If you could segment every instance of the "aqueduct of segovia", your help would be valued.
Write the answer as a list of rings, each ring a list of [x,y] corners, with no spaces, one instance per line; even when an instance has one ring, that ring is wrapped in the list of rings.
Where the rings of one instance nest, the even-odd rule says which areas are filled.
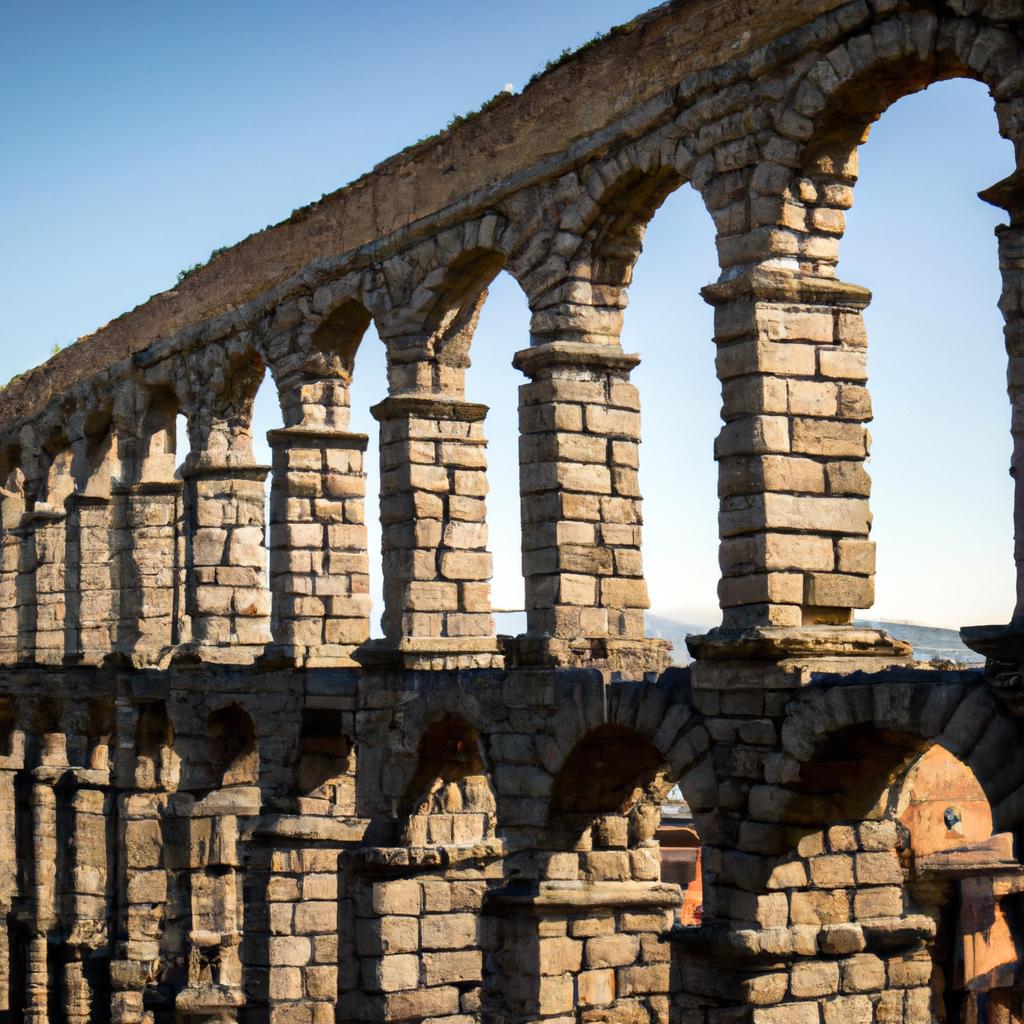
[[[851,622],[872,601],[864,289],[835,275],[866,128],[895,100],[939,80],[962,75],[986,84],[1019,169],[982,195],[1008,212],[998,235],[1015,468],[1024,459],[1024,2],[1014,0],[682,0],[667,4],[542,76],[525,90],[250,239],[0,392],[0,909],[0,1012],[7,1021],[140,1024],[185,1021],[678,1024],[1005,1024],[1022,1021],[1024,778],[1024,598],[1013,623],[967,633],[986,669],[920,666],[905,645]],[[703,291],[713,309],[724,422],[719,439],[722,626],[691,641],[692,667],[670,667],[665,642],[646,638],[637,479],[640,403],[618,335],[646,222],[672,190],[696,188],[716,224],[721,277]],[[490,281],[504,269],[522,286],[533,317],[520,353],[520,472],[528,632],[498,639],[489,602],[485,411],[463,387],[475,324]],[[372,322],[388,350],[379,405],[385,638],[370,642],[363,436],[350,432],[348,391],[355,350]],[[272,432],[273,467],[254,464],[251,401],[267,372],[279,391],[285,426]],[[676,783],[693,813],[693,830],[659,819]],[[1024,473],[1016,505],[1018,566],[1024,562]],[[187,417],[189,451],[175,451],[176,416]]]

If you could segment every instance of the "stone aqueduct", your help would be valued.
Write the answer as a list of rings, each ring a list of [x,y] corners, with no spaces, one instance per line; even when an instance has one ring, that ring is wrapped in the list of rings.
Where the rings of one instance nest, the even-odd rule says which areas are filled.
[[[865,130],[893,101],[938,80],[962,75],[986,84],[1019,169],[983,195],[1008,212],[998,236],[1015,469],[1024,459],[1024,5],[1018,0],[682,0],[661,7],[550,71],[525,90],[250,239],[0,392],[0,909],[0,1015],[24,1022],[401,1021],[617,1024],[900,1024],[1021,1020],[1022,878],[1014,848],[1024,823],[1020,629],[975,630],[987,670],[917,666],[905,646],[850,622],[872,599],[864,311],[870,293],[835,274]],[[687,183],[699,191],[716,225],[721,278],[709,285],[725,420],[719,437],[722,627],[692,641],[693,667],[669,669],[665,644],[645,637],[638,456],[640,402],[618,334],[645,225],[667,194]],[[521,488],[528,633],[497,639],[489,602],[484,408],[462,387],[474,329],[490,280],[504,268],[529,297],[532,333],[521,353]],[[369,637],[363,436],[348,431],[353,354],[372,321],[388,351],[388,389],[380,405],[385,639]],[[679,781],[701,837],[703,912],[681,919],[681,890],[661,870],[659,806]],[[267,371],[278,387],[285,425],[272,433],[270,524],[263,522],[267,468],[253,464],[250,405]],[[189,452],[173,450],[177,415],[188,417]],[[1024,562],[1024,490],[1017,499],[1017,559]]]

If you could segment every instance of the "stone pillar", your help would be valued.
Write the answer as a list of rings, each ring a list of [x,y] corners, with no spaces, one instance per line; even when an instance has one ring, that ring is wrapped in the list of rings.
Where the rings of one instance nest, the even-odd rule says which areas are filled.
[[[117,858],[115,883],[117,916],[113,924],[116,932],[111,969],[111,1021],[115,1024],[151,1024],[154,1012],[144,1008],[145,990],[154,984],[159,971],[160,941],[166,924],[168,897],[168,873],[164,858],[163,824],[170,792],[178,787],[179,761],[173,749],[173,733],[162,704],[133,705],[129,699],[117,700],[117,735],[122,738],[115,765],[117,786],[116,805],[117,847],[123,854]],[[125,742],[134,735],[136,743]]]
[[[351,652],[369,637],[370,602],[365,511],[365,475],[363,462],[368,436],[340,430],[287,427],[267,434],[273,453],[273,479],[271,491],[270,564],[274,652],[296,666],[352,665]]]
[[[871,294],[861,287],[790,271],[760,269],[704,289],[705,299],[715,307],[717,366],[723,389],[723,427],[715,445],[719,471],[722,582],[719,587],[724,629],[848,625],[856,608],[869,608],[873,601],[874,545],[868,538],[870,480],[863,466],[870,441],[864,424],[871,419],[871,399],[866,388],[867,342],[862,316]]]
[[[43,506],[24,514],[16,531],[21,543],[17,584],[18,622],[18,661],[60,666],[64,656],[65,586],[65,512]]]
[[[236,1021],[238,1010],[245,1004],[239,948],[242,938],[242,874],[239,869],[237,817],[230,814],[206,814],[197,803],[190,808],[192,816],[185,819],[183,833],[188,836],[189,886],[189,905],[185,908],[188,970],[187,984],[177,995],[175,1001],[176,1018],[188,1024]]]
[[[24,733],[13,728],[13,721],[4,722],[7,745],[0,747],[0,919],[8,921],[19,895],[18,851],[16,844],[17,820],[18,813],[15,779],[24,766]],[[12,982],[11,973],[11,953],[8,928],[0,928],[0,1013],[12,1012],[11,999]]]
[[[0,489],[0,665],[14,663],[18,657],[18,580],[21,540],[15,532],[20,524],[24,511],[24,496],[20,489]]]
[[[965,644],[986,657],[988,675],[1000,684],[1018,677],[1023,660],[1021,640],[1024,629],[1024,186],[1024,178],[1018,170],[979,195],[983,200],[1010,213],[1010,223],[996,227],[1002,285],[999,307],[1004,317],[1004,337],[1008,360],[1007,380],[1011,409],[1012,452],[1010,474],[1014,481],[1013,517],[1016,587],[1014,610],[1009,624],[973,626],[961,628],[961,638]]]
[[[384,628],[386,646],[402,654],[407,668],[482,668],[504,664],[497,647],[490,601],[491,556],[488,550],[485,513],[486,477],[486,444],[482,430],[487,407],[453,398],[399,395],[388,398],[370,410],[381,425],[381,508],[384,568]]]
[[[67,945],[72,958],[65,966],[64,995],[69,1021],[73,1024],[87,1024],[91,1018],[93,997],[84,966],[84,961],[106,947],[109,940],[107,921],[107,820],[112,811],[112,803],[106,792],[110,773],[98,768],[76,768],[69,771],[73,778],[74,789],[70,798],[71,833],[74,837],[69,891],[63,893],[64,907],[63,923],[67,931]],[[97,1016],[107,1016],[104,1009]]]
[[[999,226],[996,231],[999,247],[999,259],[1003,282],[1003,289],[1000,304],[1005,320],[1005,338],[1008,355],[1008,389],[1011,405],[1011,429],[1013,444],[1010,473],[1014,480],[1014,555],[1016,567],[1016,600],[1013,621],[1024,623],[1024,224]]]
[[[63,855],[57,844],[57,800],[54,786],[66,770],[65,739],[60,733],[46,733],[41,739],[41,764],[33,769],[30,798],[32,833],[32,859],[29,901],[31,919],[27,970],[25,1023],[30,1024],[47,1024],[49,991],[48,952],[49,948],[48,935],[57,923],[57,884],[58,864]]]
[[[735,660],[764,659],[774,661],[782,679],[799,673],[809,657],[820,670],[826,658],[837,658],[836,671],[848,670],[850,657],[866,670],[911,657],[910,646],[877,630],[852,628],[854,610],[873,603],[874,545],[870,540],[869,478],[864,466],[869,447],[870,396],[866,388],[867,340],[861,313],[871,299],[868,290],[828,278],[785,269],[761,267],[703,289],[704,298],[715,307],[717,370],[722,384],[724,425],[714,446],[719,468],[722,627],[688,643],[692,654],[706,663],[695,670],[695,685],[714,686],[719,675],[736,671]],[[762,673],[761,686],[774,685]]]
[[[118,546],[121,558],[121,585],[117,649],[140,664],[153,663],[163,650],[188,640],[183,612],[184,574],[183,486],[180,480],[161,480],[130,485],[114,485],[114,496],[124,514]]]
[[[649,606],[640,552],[642,513],[637,479],[640,435],[639,396],[628,375],[640,360],[623,352],[617,345],[554,341],[519,352],[513,363],[532,380],[520,388],[520,468],[523,531],[522,535],[528,634],[517,642],[519,658],[565,664],[603,664],[640,671],[657,670],[667,664],[667,644],[644,639],[644,609]]]
[[[189,491],[186,501],[188,547],[186,596],[193,637],[192,643],[205,660],[229,663],[252,661],[270,639],[269,624],[270,604],[267,580],[267,553],[264,544],[265,514],[265,481],[270,467],[249,464],[217,465],[197,460],[182,470]]]
[[[98,664],[113,648],[119,578],[112,520],[112,500],[106,497],[77,493],[66,498],[67,522],[65,553],[67,606],[64,644],[67,661]]]

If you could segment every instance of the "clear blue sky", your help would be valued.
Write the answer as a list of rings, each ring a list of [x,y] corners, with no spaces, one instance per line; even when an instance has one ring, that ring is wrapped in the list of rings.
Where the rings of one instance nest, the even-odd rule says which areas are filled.
[[[20,4],[2,0],[4,31],[0,36],[0,381],[44,360],[51,351],[173,284],[177,271],[337,187],[511,83],[518,89],[546,60],[639,13],[647,4],[608,0],[416,3],[292,2]],[[994,227],[1001,216],[974,196],[1011,170],[1011,150],[998,138],[990,98],[974,83],[947,83],[900,102],[878,123],[861,155],[861,178],[839,269],[844,277],[876,292],[868,317],[876,417],[871,471],[879,570],[876,615],[943,625],[1007,620],[1012,604],[1010,448]],[[717,541],[713,446],[721,401],[714,376],[710,313],[696,290],[717,277],[711,222],[689,188],[673,195],[653,220],[631,293],[623,343],[645,359],[636,374],[644,402],[645,551],[654,610],[706,625],[716,619]],[[528,315],[518,287],[503,274],[493,286],[474,345],[469,397],[491,404],[492,545],[496,555],[495,603],[508,607],[520,602],[515,411],[519,374],[508,365],[514,351],[527,343]],[[385,394],[380,343],[368,337],[357,359],[353,429],[375,430],[366,408]],[[267,387],[258,400],[257,431],[273,427],[277,414]],[[371,502],[377,476],[371,451]]]

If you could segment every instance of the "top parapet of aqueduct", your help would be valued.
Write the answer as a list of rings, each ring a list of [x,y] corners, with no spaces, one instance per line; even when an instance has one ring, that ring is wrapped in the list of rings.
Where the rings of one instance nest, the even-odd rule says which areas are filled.
[[[573,160],[600,146],[604,129],[643,115],[642,104],[683,79],[731,60],[821,13],[842,6],[841,0],[777,0],[759,14],[738,0],[670,0],[541,75],[518,94],[436,136],[396,154],[350,184],[294,212],[287,220],[259,231],[229,249],[174,288],[157,294],[0,389],[0,434],[33,415],[77,383],[155,344],[192,334],[203,323],[250,308],[314,260],[330,259],[366,247],[369,259],[387,251],[387,240],[413,238],[425,220],[435,225],[449,209],[459,218],[531,179],[556,173],[574,142]],[[741,15],[745,30],[737,40],[736,25]]]

